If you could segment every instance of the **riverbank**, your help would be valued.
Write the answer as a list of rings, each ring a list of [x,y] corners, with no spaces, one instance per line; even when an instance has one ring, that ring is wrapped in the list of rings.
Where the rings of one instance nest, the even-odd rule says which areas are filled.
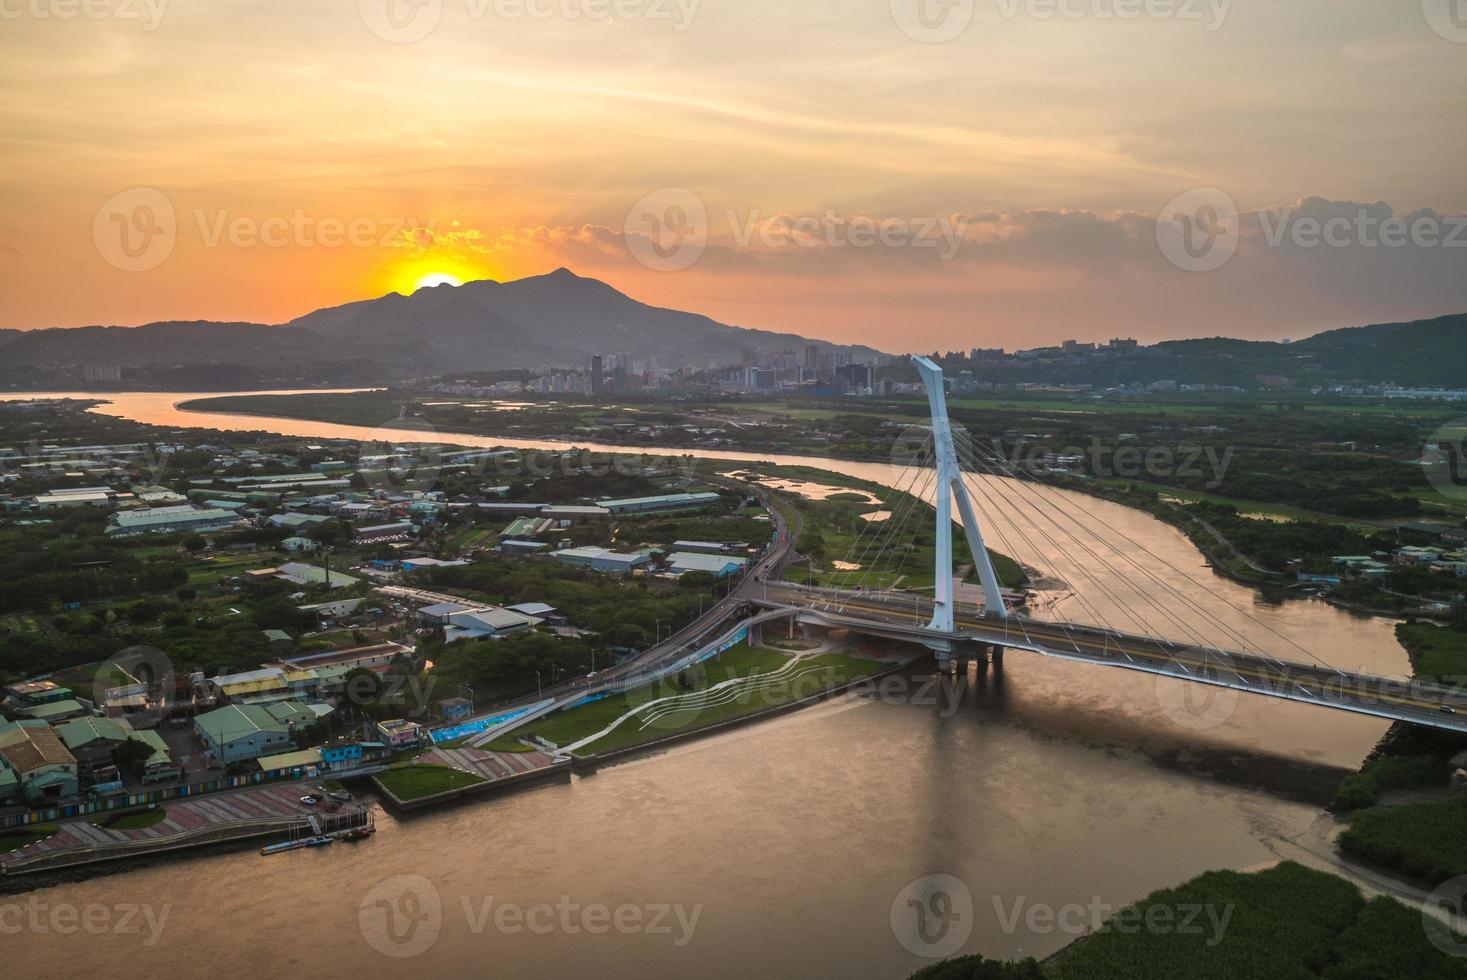
[[[1360,769],[1342,782],[1331,807],[1349,821],[1335,843],[1342,856],[1429,888],[1467,872],[1467,782],[1453,775],[1467,766],[1467,737],[1399,725],[1394,725]],[[1467,631],[1412,621],[1397,625],[1397,638],[1408,651],[1415,677],[1457,684],[1467,683]]]
[[[1254,590],[1269,602],[1318,598],[1312,592],[1290,587],[1297,584],[1291,575],[1267,569],[1217,530],[1164,497],[1165,486],[1128,482],[1124,486],[1145,486],[1150,496],[1124,492],[1101,481],[1071,477],[1045,481],[1046,485],[1138,509],[1178,529],[1200,550],[1218,575]],[[323,425],[360,427],[375,424],[378,437],[391,429],[393,422],[362,414],[361,406],[341,405],[332,410],[319,396],[337,392],[279,393],[196,399],[179,403],[180,412],[242,418],[257,417],[292,422],[315,422]],[[764,460],[786,467],[804,467],[830,472],[829,461],[863,464],[892,464],[891,454],[851,453],[837,444],[820,447],[786,447],[764,456],[743,447],[738,449],[694,444],[677,446],[657,445],[616,437],[614,430],[598,433],[595,450],[625,454],[674,454],[735,461]],[[421,442],[425,431],[435,439],[451,443],[455,437],[510,447],[551,444],[566,448],[587,448],[587,441],[565,432],[545,431],[530,440],[505,433],[437,431],[430,425],[424,430],[403,429]],[[1438,615],[1427,609],[1407,609],[1327,595],[1324,600],[1353,613],[1389,619],[1410,615],[1429,617]],[[1358,519],[1328,515],[1341,527],[1367,526]],[[292,394],[306,394],[306,398],[291,398]],[[1272,505],[1250,502],[1263,509]]]
[[[307,784],[293,782],[258,786],[238,792],[202,795],[168,802],[160,818],[146,827],[115,828],[98,826],[85,818],[56,823],[53,833],[0,855],[0,890],[25,890],[36,886],[37,876],[95,865],[121,867],[134,860],[254,841],[267,837],[282,838],[353,829],[368,823],[367,809],[355,803],[340,804],[335,811],[322,811],[299,801]]]
[[[1086,921],[1093,929],[1042,961],[994,961],[978,956],[945,961],[913,974],[911,980],[1134,980],[1153,977],[1169,980],[1235,980],[1239,978],[1285,977],[1342,980],[1367,977],[1451,980],[1461,977],[1467,937],[1453,932],[1439,920],[1385,896],[1368,899],[1346,879],[1286,861],[1265,869],[1248,872],[1214,871],[1151,894],[1100,922]]]

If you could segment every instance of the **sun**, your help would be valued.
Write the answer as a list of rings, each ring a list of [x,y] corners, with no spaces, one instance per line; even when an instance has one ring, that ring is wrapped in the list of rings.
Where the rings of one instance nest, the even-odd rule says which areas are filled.
[[[414,291],[445,285],[457,287],[463,284],[461,279],[445,273],[432,273],[419,278],[414,287]]]

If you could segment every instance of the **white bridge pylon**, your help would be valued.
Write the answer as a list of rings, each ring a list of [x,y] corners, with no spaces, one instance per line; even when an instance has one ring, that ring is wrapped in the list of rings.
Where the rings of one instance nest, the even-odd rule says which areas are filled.
[[[946,403],[943,370],[927,357],[914,356],[913,361],[923,381],[930,406],[936,464],[935,506],[937,511],[934,614],[928,629],[950,633],[954,631],[955,610],[952,531],[953,519],[952,506],[956,502],[973,562],[978,572],[984,593],[986,615],[1007,618],[1008,611],[962,476],[961,468],[956,451]]]

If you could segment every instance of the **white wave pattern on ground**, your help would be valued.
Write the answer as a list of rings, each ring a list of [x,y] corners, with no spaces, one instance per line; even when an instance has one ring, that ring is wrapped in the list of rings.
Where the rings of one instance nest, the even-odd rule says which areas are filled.
[[[778,683],[788,681],[825,668],[813,666],[798,671],[799,665],[809,657],[794,657],[776,670],[723,681],[703,691],[670,696],[650,701],[629,710],[600,731],[560,749],[561,754],[575,752],[605,737],[624,723],[652,709],[644,719],[643,729],[661,717],[682,711],[698,710],[729,702],[744,694],[767,689]]]

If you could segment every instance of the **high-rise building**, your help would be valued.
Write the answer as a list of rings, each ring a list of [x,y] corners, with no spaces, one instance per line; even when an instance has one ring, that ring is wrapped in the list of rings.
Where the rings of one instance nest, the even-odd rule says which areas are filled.
[[[599,355],[594,355],[591,359],[591,393],[598,396],[604,392],[604,379],[603,358]]]

